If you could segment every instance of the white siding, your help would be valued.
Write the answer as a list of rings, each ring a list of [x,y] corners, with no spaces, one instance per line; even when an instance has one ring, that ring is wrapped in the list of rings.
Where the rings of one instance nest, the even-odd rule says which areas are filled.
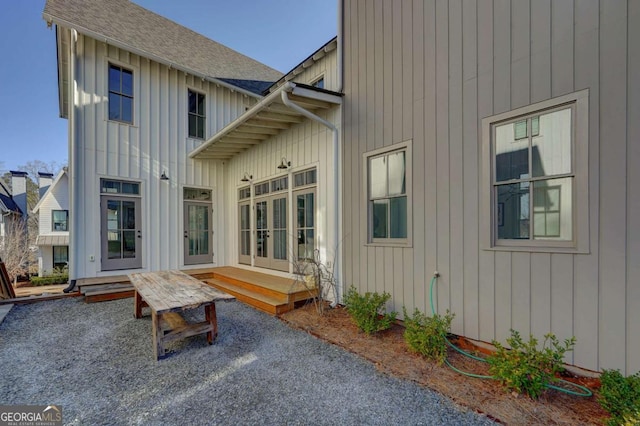
[[[221,163],[188,159],[187,155],[202,141],[187,138],[187,94],[189,87],[206,94],[207,110],[207,138],[238,116],[256,101],[246,96],[90,38],[79,36],[76,72],[78,91],[76,98],[76,150],[78,169],[73,172],[77,176],[78,211],[78,228],[72,244],[77,255],[74,275],[78,278],[127,273],[123,271],[102,272],[100,260],[100,178],[130,179],[141,183],[142,203],[142,270],[177,268],[183,266],[183,224],[182,192],[184,185],[212,189],[214,196],[214,264],[223,264],[225,252],[222,248],[225,227],[219,214],[224,167]],[[109,62],[132,70],[134,78],[134,95],[133,126],[108,120],[107,82]],[[164,170],[170,178],[169,183],[158,179]],[[95,256],[95,261],[90,261],[90,256]]]
[[[294,78],[293,81],[296,82],[310,85],[322,77],[324,78],[324,89],[329,90],[335,90],[338,88],[337,73],[337,49],[334,49],[317,61],[303,72]]]
[[[68,234],[68,232],[54,232],[52,226],[52,210],[69,210],[69,191],[68,178],[66,174],[63,174],[53,189],[47,193],[45,197],[42,201],[38,211],[39,215],[39,235],[55,235]]]
[[[437,285],[437,305],[440,312],[449,307],[456,314],[452,332],[480,340],[505,339],[511,327],[540,337],[549,331],[561,338],[576,336],[578,345],[567,361],[588,369],[619,368],[628,375],[640,370],[640,327],[640,291],[637,284],[640,280],[640,232],[634,218],[640,216],[640,177],[633,166],[640,161],[637,139],[640,133],[636,118],[640,113],[640,53],[636,41],[640,35],[640,6],[634,1],[585,0],[575,1],[522,0],[435,1],[345,0],[344,19],[345,91],[343,156],[344,194],[344,242],[345,283],[362,289],[391,292],[395,309],[417,307],[428,312],[428,282],[435,269],[442,274]],[[489,224],[479,223],[481,118],[584,89],[589,89],[589,224],[590,254],[534,253],[484,250],[479,243],[478,233]],[[358,225],[367,217],[359,208],[359,194],[364,190],[362,153],[409,139],[413,139],[413,246],[405,248],[369,247]]]

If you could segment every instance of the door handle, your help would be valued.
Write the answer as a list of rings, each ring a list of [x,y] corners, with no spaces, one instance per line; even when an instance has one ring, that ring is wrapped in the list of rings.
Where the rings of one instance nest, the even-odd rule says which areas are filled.
[[[141,232],[139,229],[137,232],[137,238],[141,238]]]
[[[184,238],[188,238],[188,233],[185,229],[184,234]]]

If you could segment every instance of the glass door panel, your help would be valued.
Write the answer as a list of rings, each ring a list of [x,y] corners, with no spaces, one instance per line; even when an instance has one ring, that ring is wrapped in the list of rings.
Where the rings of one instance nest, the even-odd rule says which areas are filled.
[[[239,262],[243,264],[251,264],[251,233],[250,204],[248,203],[238,205],[239,207]]]
[[[295,194],[296,206],[296,234],[297,246],[296,255],[299,260],[312,259],[314,255],[314,251],[316,247],[315,234],[315,190],[300,192]]]
[[[140,252],[141,244],[140,209],[140,198],[104,196],[101,202],[101,208],[102,270],[111,270],[141,268],[142,264]]]
[[[190,201],[184,201],[185,216],[184,237],[185,237],[184,260],[185,265],[209,263],[213,262],[213,249],[211,222],[211,213],[212,209],[210,203]]]
[[[256,239],[255,262],[255,266],[268,267],[270,263],[268,257],[269,252],[268,241],[269,237],[268,220],[268,201],[266,200],[255,202],[256,220]]]
[[[271,261],[271,268],[288,271],[289,270],[288,253],[288,246],[287,242],[288,238],[287,227],[287,195],[282,195],[271,199],[271,207],[272,227],[271,227],[273,238],[271,238],[273,257]]]

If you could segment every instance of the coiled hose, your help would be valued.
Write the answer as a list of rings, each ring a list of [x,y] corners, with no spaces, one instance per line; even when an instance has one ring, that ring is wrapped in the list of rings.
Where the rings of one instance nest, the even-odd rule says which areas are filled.
[[[571,395],[583,397],[589,397],[594,394],[587,388],[581,385],[561,379],[557,381],[560,382],[565,386],[576,388],[578,391],[568,389],[550,384],[548,383],[544,385],[548,388]],[[463,371],[455,367],[445,358],[444,363],[450,368],[460,374],[470,377],[482,379],[497,379],[497,377],[488,375],[481,375]],[[463,355],[478,361],[487,363],[487,360],[467,352],[451,343],[448,338],[445,337],[446,343],[452,348]],[[436,315],[433,298],[433,290],[437,277],[435,273],[431,280],[430,287],[430,304],[433,317]]]

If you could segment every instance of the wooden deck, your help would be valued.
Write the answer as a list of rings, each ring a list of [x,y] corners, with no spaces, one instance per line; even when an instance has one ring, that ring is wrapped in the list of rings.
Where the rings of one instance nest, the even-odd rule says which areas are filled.
[[[317,294],[315,289],[308,289],[303,284],[292,279],[233,267],[218,267],[183,270],[181,271],[206,283],[211,286],[234,296],[240,301],[268,313],[277,315],[294,309],[296,303],[314,298]],[[126,275],[81,279],[76,282],[79,290],[84,296],[87,303],[133,297],[134,289]]]

